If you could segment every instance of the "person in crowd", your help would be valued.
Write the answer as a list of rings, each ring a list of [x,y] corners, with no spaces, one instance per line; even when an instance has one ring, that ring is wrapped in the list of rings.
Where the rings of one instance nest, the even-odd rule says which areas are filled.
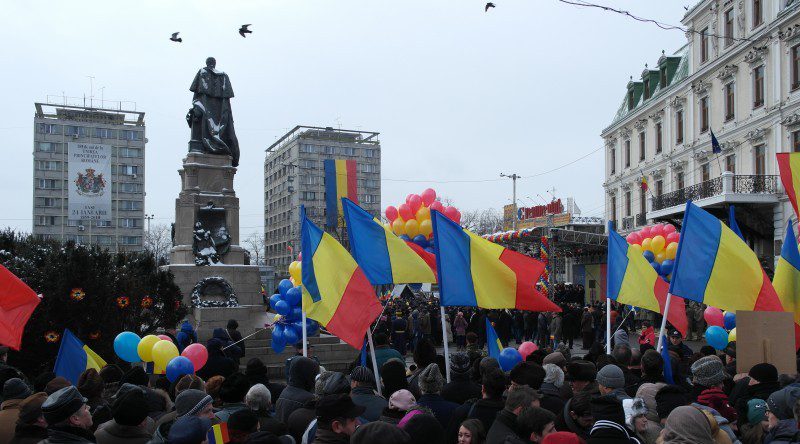
[[[682,334],[676,330],[672,330],[669,336],[670,343],[669,348],[670,351],[674,351],[679,357],[683,362],[687,361],[692,355],[694,353],[693,350],[684,343]]]
[[[728,343],[728,344],[723,351],[724,355],[725,370],[728,375],[737,375],[736,354],[736,341],[733,341]]]
[[[767,405],[766,400],[755,398],[748,401],[748,405],[747,422],[741,425],[739,429],[742,444],[762,444],[769,428],[769,422],[767,419]],[[795,417],[800,416],[795,411]]]
[[[666,385],[660,389],[659,389],[654,398],[656,403],[657,414],[662,425],[666,423],[667,418],[672,411],[678,407],[689,405],[690,401],[688,395],[682,387],[675,385]]]
[[[627,324],[623,322],[623,323],[617,326],[612,335],[611,340],[612,348],[618,345],[626,345],[630,347],[629,337],[628,332],[628,328]]]
[[[47,437],[47,424],[42,415],[41,406],[47,398],[47,394],[43,392],[37,392],[24,399],[19,405],[19,414],[11,438],[8,442],[11,444],[34,444],[38,443]],[[3,438],[7,437],[4,433]]]
[[[215,337],[208,340],[206,344],[208,355],[207,363],[199,370],[195,373],[208,382],[212,376],[221,376],[226,378],[237,370],[236,364],[233,359],[227,356],[223,350],[224,342]],[[220,335],[225,334],[223,329],[219,328]]]
[[[12,378],[5,381],[2,391],[2,397],[3,401],[0,405],[0,444],[6,444],[10,441],[14,434],[21,407],[22,402],[32,394],[30,387],[21,378]]]
[[[591,362],[583,360],[576,360],[567,364],[567,370],[564,379],[568,381],[573,393],[577,394],[578,392],[585,391],[597,393],[598,389],[596,379],[597,373],[595,365]]]
[[[594,421],[592,428],[589,434],[589,443],[619,442],[620,443],[640,443],[634,431],[626,425],[624,408],[622,402],[612,396],[601,396],[590,400],[592,414]]]
[[[432,342],[428,340],[420,339],[413,351],[413,358],[417,368],[408,379],[408,390],[412,392],[418,400],[421,395],[418,378],[421,371],[425,369],[429,365],[436,362],[437,358],[437,355],[435,347]]]
[[[794,410],[797,403],[800,398],[800,386],[788,386],[769,395],[766,401],[767,406],[766,413],[766,417],[768,424],[768,432],[764,439],[764,443],[795,443],[800,442],[800,432],[798,432],[798,422],[794,415]]]
[[[280,396],[281,392],[285,389],[286,385],[281,383],[272,382],[270,381],[267,373],[268,371],[266,366],[260,358],[250,358],[247,363],[245,373],[251,386],[258,384],[262,384],[271,392],[271,399],[277,400]]]
[[[550,342],[550,334],[551,336],[550,327],[551,322],[550,318],[550,314],[546,312],[540,312],[537,322],[537,332],[538,338],[537,343],[540,348],[547,348],[551,345]]]
[[[623,400],[623,408],[625,415],[625,426],[635,434],[643,444],[655,444],[658,437],[660,435],[661,427],[649,421],[647,417],[648,409],[643,399],[639,398],[634,398]]]
[[[195,330],[188,320],[183,320],[180,326],[180,329],[176,337],[177,343],[176,345],[181,353],[187,346],[198,342],[198,338]]]
[[[243,349],[239,346],[242,344],[235,344],[235,341],[231,339],[227,329],[219,327],[213,330],[212,338],[219,340],[222,344],[222,348],[225,355],[233,360],[236,366],[236,369],[238,369],[240,359],[243,355]]]
[[[389,346],[387,334],[382,333],[376,333],[373,338],[375,346],[374,354],[379,370],[389,359],[397,359],[405,365],[404,357],[396,350]]]
[[[102,378],[104,386],[101,396],[103,400],[107,403],[110,399],[116,393],[120,386],[120,382],[124,373],[116,364],[108,364],[100,370],[99,375]],[[35,389],[35,391],[43,391],[44,389],[42,386],[42,390]]]
[[[359,424],[358,418],[363,415],[366,409],[362,406],[355,405],[349,395],[343,394],[337,394],[335,395],[326,395],[320,398],[316,405],[317,427],[315,438],[312,444],[346,444],[350,442],[350,436],[354,434]]]
[[[482,444],[487,443],[487,434],[483,427],[482,423],[476,419],[467,419],[461,423],[458,433],[458,439],[457,444]]]
[[[471,363],[466,353],[459,352],[450,354],[450,359],[451,381],[445,384],[442,390],[442,397],[448,401],[461,405],[470,399],[479,398],[481,395],[481,387],[470,378]]]
[[[306,357],[300,357],[293,363],[289,374],[287,387],[284,389],[276,403],[276,418],[282,422],[287,423],[289,416],[295,410],[301,407],[309,400],[313,397],[311,390],[313,389],[316,375],[319,373],[319,364],[315,361]]]
[[[477,333],[473,332],[468,332],[466,336],[466,351],[469,358],[471,362],[480,361],[485,355],[483,347],[480,343],[480,338]]]
[[[43,444],[73,443],[78,444],[95,442],[91,433],[92,419],[89,407],[86,403],[87,399],[82,396],[76,387],[70,385],[60,389],[49,395],[42,405],[43,416],[48,425],[48,437],[40,442]]]
[[[625,392],[631,397],[635,396],[635,393],[638,388],[640,381],[640,377],[631,372],[630,367],[632,356],[632,349],[627,345],[621,344],[614,347],[612,351],[612,356],[623,372],[625,380]]]
[[[727,395],[724,391],[723,383],[726,378],[722,361],[716,356],[706,356],[695,361],[691,366],[693,389],[691,398],[699,404],[713,409],[730,422],[736,422],[737,418],[737,412],[730,403]]]
[[[541,395],[540,406],[552,412],[557,415],[563,411],[565,401],[561,396],[560,391],[564,383],[564,373],[561,367],[555,364],[549,363],[544,365],[545,377],[541,385],[540,390]]]
[[[523,408],[535,406],[538,396],[535,390],[527,386],[521,386],[509,392],[505,402],[504,409],[498,413],[491,427],[486,435],[486,444],[501,444],[505,443],[508,437],[515,437],[521,439],[526,437],[517,435],[517,419]]]
[[[774,365],[767,363],[761,363],[753,366],[748,373],[746,377],[743,377],[736,382],[730,392],[729,397],[730,402],[736,410],[740,424],[743,423],[747,410],[747,403],[751,398],[766,399],[773,393],[780,389],[778,378],[778,370]]]
[[[285,364],[285,373],[287,376],[290,372],[291,366],[295,359],[299,358],[304,356],[303,349],[303,341],[299,341],[294,344],[295,354],[286,359]],[[306,345],[307,356],[311,359],[320,364],[319,358],[313,354],[314,348],[312,344],[307,342]]]
[[[593,323],[594,319],[590,307],[585,307],[582,314],[580,328],[582,339],[582,350],[589,350],[593,344],[594,340],[594,328]]]
[[[450,421],[453,413],[460,405],[446,400],[440,395],[444,384],[444,379],[437,364],[431,363],[420,372],[418,378],[421,395],[417,400],[418,405],[430,409],[436,419],[442,424],[442,427],[446,427]]]
[[[440,442],[444,442],[444,430],[438,420],[431,414],[427,413],[423,413],[418,410],[410,411],[406,416],[409,418],[405,422],[401,421],[398,426],[409,434],[411,438],[409,444],[423,444]]]
[[[172,419],[164,422],[158,425],[152,439],[148,442],[151,444],[165,444],[171,428],[177,419],[188,416],[195,416],[211,420],[215,419],[212,396],[200,390],[192,388],[188,388],[179,392],[175,400],[175,414]]]
[[[225,377],[221,376],[214,376],[206,381],[206,393],[212,397],[213,401],[213,406],[218,409],[222,407],[221,390],[222,384],[224,383]]]
[[[506,388],[506,375],[498,368],[490,368],[483,374],[482,385],[482,395],[481,399],[471,400],[458,407],[453,413],[452,417],[447,429],[448,442],[454,442],[457,438],[458,428],[463,421],[467,419],[476,419],[480,420],[486,430],[490,429],[494,421],[497,414],[505,407],[505,403],[503,399],[503,394]]]
[[[106,402],[102,397],[104,387],[104,383],[97,370],[93,368],[89,368],[81,373],[78,380],[77,387],[82,396],[86,397],[88,399],[87,403],[90,407],[93,418],[99,407],[103,406]]]
[[[244,402],[245,397],[250,387],[249,381],[245,375],[239,372],[236,372],[226,378],[221,387],[221,396],[223,403],[221,410],[215,413],[217,418],[220,422],[226,422],[232,413],[239,410],[248,409]]]
[[[207,442],[207,435],[212,423],[210,419],[189,415],[179,418],[171,428],[168,438],[168,444],[202,444]]]
[[[672,411],[666,419],[664,430],[662,433],[662,443],[667,444],[702,443],[708,443],[712,444],[730,442],[725,432],[721,431],[716,422],[712,416],[695,407],[689,406],[679,406]]]
[[[316,379],[314,387],[314,396],[302,406],[293,411],[286,423],[289,432],[296,441],[301,442],[313,442],[316,432],[316,407],[318,400],[325,396],[331,395],[344,394],[350,395],[351,390],[351,386],[346,376],[342,372],[323,371]]]
[[[382,394],[385,398],[389,398],[394,393],[399,390],[404,390],[408,389],[408,383],[406,376],[405,364],[397,359],[391,359],[380,367],[380,374],[382,385]]]
[[[402,389],[393,393],[389,399],[387,407],[385,407],[379,419],[381,421],[397,425],[402,418],[416,405],[416,400],[410,391]]]
[[[641,383],[665,383],[663,376],[663,366],[664,364],[663,359],[657,351],[653,350],[648,350],[643,353],[641,360]]]
[[[582,391],[576,393],[575,396],[567,400],[563,409],[558,415],[556,419],[556,429],[560,431],[571,432],[577,434],[583,441],[588,440],[590,431],[594,421],[590,402],[593,396],[592,392]]]
[[[456,315],[453,325],[453,329],[455,336],[455,342],[458,351],[464,351],[466,348],[466,331],[468,324],[465,318],[463,312],[459,311]]]
[[[637,379],[637,381],[641,382],[642,371],[641,370],[641,360],[643,352],[638,349],[632,349],[630,363],[628,369]]]
[[[516,364],[509,373],[509,379],[511,383],[509,390],[513,390],[518,387],[523,386],[527,386],[537,390],[541,388],[545,375],[545,371],[541,366],[533,362],[527,362],[523,361]]]
[[[571,350],[574,344],[574,340],[578,335],[580,331],[580,320],[578,316],[571,307],[565,307],[564,309],[562,321],[562,339],[568,346]]]
[[[148,443],[153,435],[153,421],[149,418],[146,391],[140,386],[121,394],[112,405],[113,419],[99,426],[94,434],[95,439],[98,444],[113,444],[117,443],[144,444]]]
[[[617,400],[621,403],[623,399],[630,399],[630,397],[625,391],[625,380],[623,371],[618,365],[612,364],[608,364],[601,368],[597,373],[596,378],[600,395],[606,397],[611,397]]]
[[[639,348],[642,353],[649,349],[654,349],[656,345],[656,341],[654,328],[650,320],[643,320],[642,323],[642,327],[643,329],[638,340]]]
[[[272,411],[272,402],[271,393],[265,385],[259,383],[252,386],[248,391],[245,397],[245,403],[249,409],[255,413],[259,423],[259,430],[268,431],[277,436],[285,435],[287,431],[286,425],[274,418]]]
[[[370,444],[374,443],[387,444],[406,444],[410,442],[411,438],[405,431],[393,425],[379,421],[367,424],[358,428],[352,436],[350,440],[350,444]]]
[[[126,383],[145,387],[149,387],[150,383],[149,378],[144,369],[139,366],[133,366],[123,374],[123,376],[120,381],[120,387]],[[62,381],[69,385],[69,381],[61,377],[57,377],[49,383],[53,384],[57,381]]]
[[[392,346],[401,356],[405,356],[407,351],[408,331],[407,321],[403,316],[403,312],[398,310],[395,315],[395,317],[391,324]]]
[[[230,440],[229,443],[245,443],[251,435],[259,430],[259,419],[255,412],[249,409],[245,409],[241,410],[238,410],[232,413],[226,422]]]
[[[244,357],[246,353],[245,351],[246,349],[242,334],[238,331],[239,323],[234,319],[229,319],[226,325],[226,333],[231,343],[236,345],[239,349],[240,353],[235,359],[238,369],[240,359]]]
[[[567,363],[567,359],[563,353],[559,351],[554,351],[554,352],[547,354],[542,361],[541,365],[550,364],[554,364],[564,370]]]
[[[508,440],[505,442],[514,443],[541,443],[545,437],[555,432],[555,415],[550,411],[537,407],[525,407],[520,412],[517,418],[517,431],[519,438],[515,440]]]
[[[553,340],[548,343],[554,350],[562,342],[563,338],[563,313],[559,312],[559,313],[550,313],[549,333]]]
[[[350,372],[351,396],[354,403],[366,408],[365,412],[362,418],[366,422],[370,422],[378,420],[382,412],[388,405],[388,401],[384,398],[376,394],[376,384],[375,377],[372,371],[365,367],[361,366],[357,366]]]

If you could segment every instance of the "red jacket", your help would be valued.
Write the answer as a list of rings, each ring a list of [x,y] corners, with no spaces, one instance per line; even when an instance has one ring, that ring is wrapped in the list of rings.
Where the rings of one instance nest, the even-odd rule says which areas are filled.
[[[639,341],[639,345],[643,345],[647,344],[653,347],[656,347],[654,332],[654,328],[651,326],[644,330],[641,334]]]

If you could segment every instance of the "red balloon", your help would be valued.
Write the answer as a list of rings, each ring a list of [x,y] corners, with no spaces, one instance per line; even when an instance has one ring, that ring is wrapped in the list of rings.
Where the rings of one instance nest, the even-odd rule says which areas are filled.
[[[709,326],[715,326],[724,327],[724,315],[722,311],[718,308],[709,306],[705,309],[704,314],[704,318]]]
[[[412,219],[415,219],[414,214],[414,213],[411,209],[411,207],[407,204],[401,204],[398,209],[399,214],[401,218],[405,221],[408,221]]]
[[[429,188],[428,188],[422,192],[421,197],[424,204],[424,205],[429,206],[434,202],[436,197],[436,193],[433,189]]]
[[[651,232],[651,227],[647,226],[645,227],[643,227],[640,231],[640,236],[642,240],[645,239],[652,237]]]
[[[460,215],[458,211],[455,207],[450,206],[444,209],[444,215],[448,218],[456,222],[456,217],[460,217]]]
[[[677,232],[676,231],[676,227],[671,224],[665,224],[664,227],[664,235],[665,237],[671,233]]]
[[[640,244],[641,242],[641,238],[640,238],[638,233],[634,232],[629,234],[626,238],[627,242],[632,245],[635,244]]]
[[[653,226],[652,226],[650,231],[651,237],[659,236],[659,235],[663,236],[664,234],[664,226],[661,224],[657,224]]]
[[[407,195],[406,200],[405,198],[405,203],[407,203],[411,200],[410,199],[413,194],[414,193]]]
[[[396,207],[390,205],[386,207],[385,213],[386,217],[389,221],[389,222],[393,222],[397,217],[398,215],[398,211]]]
[[[673,231],[666,236],[667,245],[673,242],[679,242],[680,236],[678,232],[674,231]]]
[[[444,210],[444,205],[439,201],[435,201],[429,206],[431,210],[434,210],[444,213],[445,209]]]
[[[163,335],[157,335],[157,337],[163,340],[167,340],[174,343],[174,342],[171,337],[161,334]]]
[[[208,352],[205,346],[199,343],[194,343],[186,347],[180,355],[189,359],[192,363],[194,365],[195,371],[200,370],[206,363],[208,359]]]
[[[411,210],[415,215],[416,213],[422,205],[422,199],[419,195],[415,194],[414,194],[410,196],[408,203],[409,207],[410,205]]]

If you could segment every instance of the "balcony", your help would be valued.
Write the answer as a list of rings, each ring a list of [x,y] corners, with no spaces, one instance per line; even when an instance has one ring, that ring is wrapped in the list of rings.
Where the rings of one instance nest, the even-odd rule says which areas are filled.
[[[666,217],[682,213],[687,200],[691,200],[699,206],[704,207],[728,204],[773,204],[778,202],[779,184],[779,175],[735,175],[726,171],[722,176],[651,198],[651,210],[645,218],[652,219]]]

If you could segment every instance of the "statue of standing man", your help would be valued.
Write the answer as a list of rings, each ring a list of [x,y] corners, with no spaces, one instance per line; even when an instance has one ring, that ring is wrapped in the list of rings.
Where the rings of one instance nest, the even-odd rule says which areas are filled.
[[[215,69],[216,61],[212,56],[206,59],[206,67],[199,70],[189,88],[194,94],[191,108],[187,114],[186,119],[191,131],[191,137],[189,143],[189,152],[197,152],[209,154],[228,155],[232,156],[232,166],[236,167],[239,163],[239,148],[233,121],[230,100],[234,95],[228,75]]]

